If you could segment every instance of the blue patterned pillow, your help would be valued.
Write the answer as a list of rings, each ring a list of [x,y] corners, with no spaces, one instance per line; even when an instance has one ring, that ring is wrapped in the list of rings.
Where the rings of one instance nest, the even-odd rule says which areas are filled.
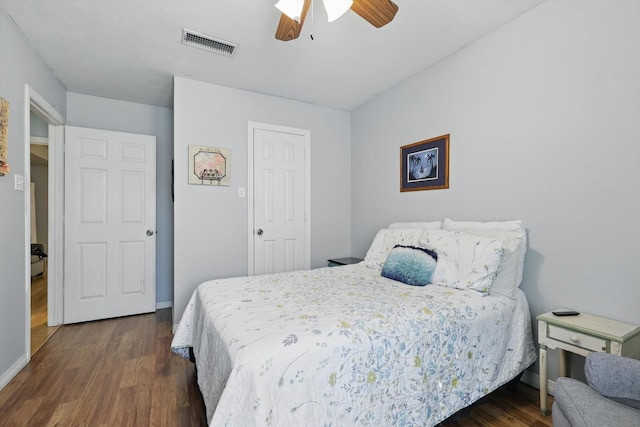
[[[436,267],[437,255],[434,251],[427,249],[413,246],[395,245],[389,254],[382,269],[381,276],[394,280],[402,282],[409,285],[418,286],[424,286],[432,283],[432,277]]]

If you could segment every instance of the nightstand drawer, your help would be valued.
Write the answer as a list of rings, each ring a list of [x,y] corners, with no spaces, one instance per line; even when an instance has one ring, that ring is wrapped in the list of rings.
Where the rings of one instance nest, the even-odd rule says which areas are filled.
[[[578,332],[569,330],[549,324],[548,327],[548,336],[550,338],[583,348],[591,351],[602,352],[607,350],[607,340]]]

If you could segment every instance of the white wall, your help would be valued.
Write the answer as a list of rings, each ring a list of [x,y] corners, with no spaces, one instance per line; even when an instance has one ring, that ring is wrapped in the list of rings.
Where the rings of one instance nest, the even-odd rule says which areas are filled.
[[[238,187],[247,187],[247,121],[254,121],[311,130],[311,267],[326,266],[326,259],[333,257],[350,256],[350,234],[350,113],[271,96],[175,77],[174,82],[175,174],[174,237],[175,244],[174,285],[174,323],[178,322],[192,292],[199,283],[208,279],[247,275],[247,241],[247,199],[238,198]],[[198,145],[231,148],[231,186],[227,188],[187,185],[187,163],[188,145]]]
[[[533,316],[557,307],[567,307],[640,325],[640,229],[635,225],[640,214],[640,1],[603,1],[573,2],[548,0],[515,20],[352,112],[352,244],[354,256],[364,255],[377,229],[397,220],[428,220],[449,217],[461,220],[489,220],[522,219],[528,231],[529,243],[522,289],[527,294]],[[399,193],[399,146],[450,133],[450,189]],[[555,351],[550,356],[550,368],[555,370]]]
[[[48,251],[48,206],[48,166],[44,165],[32,165],[30,170],[31,182],[35,184],[35,206],[31,205],[32,212],[35,208],[37,243],[43,243],[46,247],[46,251]]]
[[[8,381],[27,360],[26,345],[26,327],[25,322],[28,303],[25,296],[30,275],[26,263],[27,240],[25,240],[25,228],[29,221],[25,214],[25,197],[29,197],[29,178],[26,164],[30,156],[25,142],[29,132],[25,127],[26,115],[29,111],[28,100],[25,106],[25,84],[28,84],[62,114],[66,113],[66,90],[28,46],[6,15],[0,12],[0,96],[10,102],[8,161],[11,167],[11,173],[0,178],[0,344],[0,389]],[[14,191],[14,179],[16,174],[24,176],[26,191]]]
[[[67,93],[67,117],[69,125],[116,131],[151,135],[156,136],[156,231],[156,301],[160,307],[168,307],[173,301],[173,204],[171,198],[171,161],[173,154],[173,113],[172,109],[99,97],[70,92]]]
[[[30,111],[30,135],[35,137],[46,138],[48,137],[48,124],[36,114]]]

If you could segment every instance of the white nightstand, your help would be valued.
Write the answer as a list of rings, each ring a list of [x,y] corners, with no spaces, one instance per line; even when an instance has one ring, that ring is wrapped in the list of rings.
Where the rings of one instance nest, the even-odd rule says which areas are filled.
[[[601,317],[585,314],[574,316],[554,316],[551,311],[538,316],[538,341],[540,349],[539,363],[540,385],[540,407],[543,414],[547,415],[547,349],[560,349],[559,358],[560,362],[559,375],[566,376],[568,371],[568,360],[566,351],[585,356],[593,352],[602,352],[634,358],[640,358],[640,326],[625,323]]]

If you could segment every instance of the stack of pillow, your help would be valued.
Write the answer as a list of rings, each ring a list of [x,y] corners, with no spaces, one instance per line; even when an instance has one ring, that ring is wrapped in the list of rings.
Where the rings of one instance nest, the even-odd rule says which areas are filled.
[[[378,232],[364,260],[366,266],[380,271],[383,276],[412,285],[421,286],[431,283],[452,288],[473,290],[483,295],[496,294],[512,297],[515,290],[520,284],[522,280],[526,247],[526,234],[520,220],[499,222],[468,222],[455,221],[448,218],[443,221],[393,223],[389,227]]]

